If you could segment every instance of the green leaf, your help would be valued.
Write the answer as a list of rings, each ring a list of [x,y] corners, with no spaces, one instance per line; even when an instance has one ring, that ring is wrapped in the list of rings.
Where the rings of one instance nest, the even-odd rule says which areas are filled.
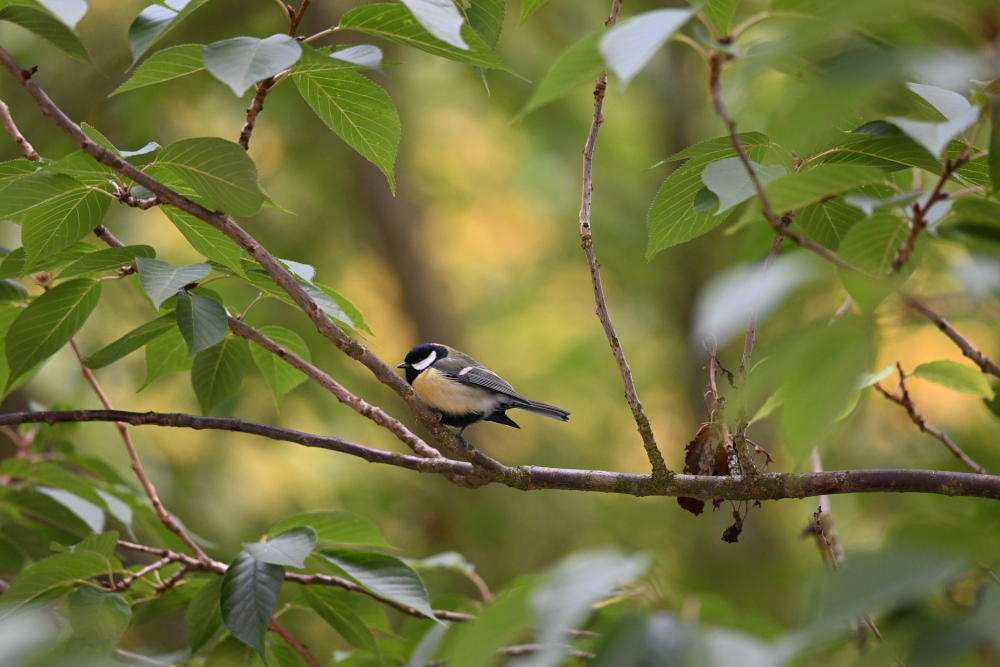
[[[406,667],[426,667],[430,658],[434,655],[449,629],[450,622],[443,622],[440,624],[432,625],[422,636],[413,649],[407,662]]]
[[[205,661],[203,667],[261,667],[265,664],[253,649],[230,635],[216,645]]]
[[[774,211],[779,214],[813,204],[832,196],[870,184],[882,184],[886,182],[886,174],[879,168],[850,165],[823,164],[808,170],[792,173],[771,182],[766,188],[767,194]]]
[[[264,641],[271,616],[275,608],[284,579],[283,567],[258,561],[245,552],[241,552],[230,564],[223,578],[221,589],[221,611],[224,622],[233,636],[254,649],[264,659]]]
[[[843,239],[857,223],[865,217],[863,212],[856,208],[848,205],[844,200],[844,196],[839,195],[807,206],[796,212],[793,224],[799,230],[808,238],[831,250],[837,250],[841,244]]]
[[[301,513],[280,521],[269,528],[266,534],[274,535],[294,527],[309,526],[316,531],[319,541],[334,544],[369,546],[390,549],[395,548],[384,540],[377,527],[369,520],[352,512],[341,510],[332,510]]]
[[[989,183],[994,193],[1000,192],[1000,95],[993,93],[988,93],[987,96],[990,102],[991,126],[991,132],[989,140],[988,169],[989,167]]]
[[[250,345],[250,353],[272,391],[276,405],[280,409],[281,400],[284,395],[307,380],[307,376],[276,355],[257,345]],[[304,360],[311,362],[311,357],[309,349],[299,335],[285,328],[276,326],[265,326],[258,329],[261,333],[291,351]]]
[[[353,328],[354,323],[337,301],[316,286],[297,278],[297,282],[316,304],[333,319],[346,326]],[[295,303],[288,294],[273,281],[269,274],[259,269],[245,270],[248,282],[271,296],[297,307]],[[367,330],[367,326],[363,327]]]
[[[952,91],[937,87],[909,82],[905,86],[926,101],[948,120],[954,120],[961,117],[973,107],[966,98]]]
[[[876,554],[860,554],[847,560],[838,571],[826,573],[822,578],[821,595],[822,601],[818,611],[817,625],[828,627],[832,624],[851,621],[866,613],[875,613],[887,608],[917,601],[929,595],[932,591],[960,571],[957,563],[927,554],[905,553],[880,553]]]
[[[98,162],[82,150],[77,150],[52,163],[48,164],[43,168],[44,172],[62,173],[74,177],[82,183],[97,187],[104,185],[113,180],[113,170],[109,167]]]
[[[151,259],[156,257],[155,251],[151,246],[143,245],[133,245],[131,246],[108,248],[84,255],[64,269],[59,275],[60,280],[84,274],[108,271],[116,271],[123,267],[132,265],[137,257]]]
[[[86,0],[34,0],[39,4],[54,15],[55,17],[69,28],[74,29],[80,20],[86,13],[88,8]]]
[[[267,198],[258,185],[256,166],[243,148],[237,144],[218,138],[208,137],[187,139],[175,142],[164,148],[158,156],[156,165],[168,168],[185,181],[196,191],[211,202],[215,208],[237,216],[250,216],[258,212]]]
[[[542,78],[523,108],[514,119],[515,123],[533,111],[587,84],[592,86],[595,78],[605,70],[604,61],[597,48],[598,41],[602,33],[596,32],[576,42],[562,53],[553,63]]]
[[[0,189],[6,187],[13,181],[30,174],[34,173],[43,167],[39,163],[22,159],[16,159],[3,162],[0,162]]]
[[[701,175],[702,182],[717,196],[720,205],[715,215],[720,215],[758,193],[741,158],[726,158],[707,165]],[[752,161],[750,162],[759,181],[763,186],[777,178],[786,175],[787,171],[782,165],[764,166]]]
[[[940,172],[943,166],[928,152],[909,138],[904,136],[891,137],[863,134],[851,134],[845,143],[833,149],[823,159],[824,164],[851,164],[878,167],[890,172],[912,167],[916,167],[931,172]]]
[[[52,255],[83,239],[101,222],[110,205],[110,198],[103,193],[92,189],[85,192],[75,191],[46,204],[34,207],[24,215],[21,227],[21,239],[26,255],[26,262],[22,271],[27,272],[33,269],[39,261]]]
[[[223,340],[228,329],[228,317],[225,309],[222,304],[210,297],[194,295],[190,296],[183,291],[178,293],[176,316],[177,325],[185,339],[187,343],[190,357],[219,343]]]
[[[274,664],[278,667],[307,667],[303,658],[297,650],[290,645],[283,638],[280,640],[272,640],[267,647],[267,652],[272,664]]]
[[[727,36],[730,23],[736,8],[740,0],[706,0],[706,3],[702,6],[702,10],[712,23],[721,37]]]
[[[370,334],[375,335],[366,322],[362,313],[352,302],[331,288],[318,284],[315,285],[328,297],[334,301],[339,308],[343,316],[347,318],[344,323],[353,328],[359,331],[364,331]],[[338,317],[326,310],[323,304],[318,304],[333,317]]]
[[[433,614],[425,587],[418,574],[404,562],[396,557],[362,551],[342,549],[338,550],[329,549],[319,552],[320,556],[344,572],[351,578],[375,594],[411,607],[432,620],[437,620]]]
[[[55,464],[41,461],[28,461],[27,459],[9,458],[0,463],[0,475],[12,477],[25,480],[41,486],[54,487],[72,492],[76,496],[83,498],[93,505],[103,507],[104,503],[89,481],[77,475],[73,474]]]
[[[205,69],[201,57],[203,45],[181,45],[164,49],[155,53],[140,65],[132,76],[114,91],[109,97],[131,90],[175,79]]]
[[[162,211],[174,225],[184,236],[195,250],[207,258],[228,267],[242,277],[245,277],[241,264],[241,260],[247,257],[247,253],[234,241],[211,225],[187,213],[172,207],[161,207]]]
[[[146,344],[145,356],[147,373],[143,384],[138,391],[142,391],[157,378],[170,373],[187,371],[193,367],[193,361],[189,358],[187,344],[181,332],[175,327],[171,327],[163,334]]]
[[[195,10],[208,0],[171,0],[171,6],[177,10],[157,5],[149,6],[141,12],[131,25],[128,32],[128,39],[133,58],[133,66],[147,49],[181,22]]]
[[[625,87],[644,67],[665,42],[695,14],[695,8],[688,9],[659,9],[648,11],[621,21],[603,33],[599,41],[598,48],[609,68],[621,81]]]
[[[908,221],[889,213],[879,213],[856,224],[844,238],[839,247],[838,254],[853,266],[873,276],[886,276],[891,268],[895,253],[908,235]]]
[[[531,657],[536,665],[556,665],[562,663],[568,649],[565,642],[566,631],[577,628],[590,615],[593,605],[612,593],[620,584],[643,575],[648,566],[648,559],[641,555],[627,556],[611,551],[594,551],[574,554],[562,560],[535,589],[531,596],[531,605],[539,625],[538,636],[542,648]]]
[[[95,533],[103,532],[105,524],[105,516],[103,508],[90,502],[71,492],[63,489],[37,486],[33,490],[50,498],[69,511],[86,524],[89,529]]]
[[[522,0],[521,9],[521,13],[519,21],[519,27],[536,11],[549,1],[547,0]]]
[[[9,378],[9,369],[6,354],[6,336],[12,323],[23,310],[17,307],[8,307],[0,311],[0,385],[6,386]],[[23,375],[11,385],[11,390],[27,380],[32,375],[28,373]],[[0,397],[9,392],[9,390],[0,391]]]
[[[120,594],[106,592],[94,586],[83,586],[69,597],[68,615],[70,624],[73,630],[73,644],[82,644],[93,647],[113,647],[128,627],[132,614],[131,606]]]
[[[20,572],[0,599],[0,617],[5,617],[24,608],[28,605],[42,604],[62,596],[79,584],[93,577],[108,574],[111,569],[120,569],[120,565],[113,559],[107,559],[91,550],[71,553],[57,554],[39,561]]]
[[[77,279],[59,284],[37,298],[14,320],[6,336],[6,354],[10,375],[7,381],[7,389],[24,373],[62,348],[81,327],[97,305],[101,292],[101,282],[89,279]]]
[[[108,559],[112,558],[117,546],[119,535],[118,531],[106,531],[99,534],[92,533],[68,550],[72,552],[89,551],[99,554]]]
[[[200,56],[204,66],[211,74],[231,88],[238,97],[242,97],[245,92],[257,82],[272,77],[294,65],[302,55],[302,46],[293,38],[286,34],[275,34],[264,39],[244,36],[215,42],[204,47]]]
[[[888,120],[898,127],[911,138],[926,149],[936,158],[940,158],[944,150],[955,137],[961,134],[979,120],[981,107],[975,106],[951,120],[939,123],[913,120],[891,116]]]
[[[249,361],[246,341],[230,336],[214,346],[198,353],[194,359],[191,374],[192,385],[198,398],[203,414],[207,415],[215,406],[236,394],[241,386],[244,370]]]
[[[922,364],[913,371],[912,375],[947,388],[964,393],[980,396],[989,400],[994,399],[994,391],[981,371],[957,362],[948,360],[941,360]]]
[[[16,6],[9,6],[0,9],[0,20],[5,20],[15,24],[35,34],[72,57],[87,63],[92,62],[86,49],[75,32],[48,14],[30,7]]]
[[[208,275],[211,271],[211,267],[207,264],[191,264],[179,268],[158,260],[147,258],[137,258],[136,262],[140,279],[143,289],[153,302],[154,307],[158,310],[164,301],[175,294],[186,285],[200,280]]]
[[[496,47],[502,30],[505,14],[505,4],[503,0],[472,0],[467,13],[470,26],[481,36],[488,47],[492,49]]]
[[[287,529],[265,542],[243,543],[244,550],[256,560],[261,562],[294,567],[300,569],[305,567],[304,560],[312,551],[315,547],[317,542],[317,532],[309,526],[303,526]]]
[[[0,219],[15,221],[21,220],[26,213],[38,207],[48,206],[69,195],[81,197],[89,190],[88,186],[73,178],[63,174],[40,172],[16,180],[3,190],[4,195],[0,202]]]
[[[380,3],[356,7],[342,15],[339,28],[356,31],[380,37],[445,58],[488,69],[499,69],[513,73],[492,51],[478,34],[468,26],[461,26],[461,36],[470,49],[464,50],[443,42],[430,34],[415,20],[410,12],[404,5],[395,3]]]
[[[648,215],[649,242],[647,258],[651,259],[660,250],[697,237],[711,230],[725,219],[727,215],[715,215],[710,211],[695,211],[695,195],[702,187],[701,175],[707,164],[737,155],[727,137],[721,137],[694,146],[673,156],[668,160],[686,159],[688,160],[668,177],[653,200]],[[744,133],[739,136],[743,146],[751,160],[759,162],[770,148],[770,141],[765,135],[757,133]]]
[[[301,590],[304,600],[346,641],[353,647],[375,653],[379,652],[374,637],[366,624],[353,612],[343,598],[353,595],[346,591],[332,587],[320,586],[302,586]]]
[[[401,134],[400,124],[397,112],[388,94],[380,87],[363,76],[334,66],[324,69],[315,67],[293,74],[293,78],[303,98],[330,129],[364,157],[375,164],[385,174],[394,194],[395,190],[393,167]]]
[[[434,37],[450,45],[463,50],[468,50],[469,46],[463,41],[460,30],[464,23],[462,15],[454,3],[448,0],[400,0],[410,11],[415,19]]]
[[[189,604],[185,614],[185,625],[192,655],[194,655],[214,637],[223,623],[220,604],[222,581],[222,577],[212,577],[198,592]]]
[[[28,291],[19,283],[9,279],[0,279],[0,305],[7,305],[12,302],[23,302],[28,300]]]
[[[481,613],[476,621],[470,623],[457,625],[451,647],[449,664],[453,667],[478,667],[492,663],[483,661],[485,657],[494,655],[501,648],[518,642],[524,635],[532,619],[528,606],[528,595],[532,589],[522,583],[502,593],[494,604]]]

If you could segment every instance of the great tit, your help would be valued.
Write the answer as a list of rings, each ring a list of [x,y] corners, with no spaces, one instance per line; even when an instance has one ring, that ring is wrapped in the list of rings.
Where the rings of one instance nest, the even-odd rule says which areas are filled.
[[[567,422],[570,413],[558,407],[526,399],[515,391],[508,383],[471,357],[453,348],[437,344],[422,344],[412,348],[398,368],[405,369],[406,379],[420,398],[440,416],[439,421],[444,425],[460,427],[459,438],[468,426],[484,420],[516,428],[520,428],[505,412],[510,409],[519,409]]]

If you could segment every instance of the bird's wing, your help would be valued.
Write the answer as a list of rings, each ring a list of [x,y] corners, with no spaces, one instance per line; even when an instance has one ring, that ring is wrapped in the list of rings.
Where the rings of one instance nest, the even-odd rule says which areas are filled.
[[[450,379],[459,383],[477,386],[492,390],[510,397],[518,402],[528,403],[528,400],[516,392],[507,382],[491,371],[485,368],[476,366],[465,366],[461,368],[445,370],[438,368],[439,371]]]

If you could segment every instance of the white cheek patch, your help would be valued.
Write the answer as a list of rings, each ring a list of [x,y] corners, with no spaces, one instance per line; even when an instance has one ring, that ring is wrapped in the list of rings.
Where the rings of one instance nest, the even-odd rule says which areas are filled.
[[[473,369],[473,367],[469,366],[471,367],[466,367],[461,370],[458,374],[459,376],[463,376]]]
[[[436,351],[432,351],[426,358],[419,362],[412,364],[412,368],[419,371],[423,371],[435,361],[437,357]]]

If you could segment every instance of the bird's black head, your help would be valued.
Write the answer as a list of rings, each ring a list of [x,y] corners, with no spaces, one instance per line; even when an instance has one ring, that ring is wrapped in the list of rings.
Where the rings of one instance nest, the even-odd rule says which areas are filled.
[[[448,349],[438,344],[428,344],[419,344],[411,349],[405,358],[404,362],[396,367],[406,369],[406,378],[408,382],[412,384],[413,380],[421,373],[437,361],[448,356]]]

